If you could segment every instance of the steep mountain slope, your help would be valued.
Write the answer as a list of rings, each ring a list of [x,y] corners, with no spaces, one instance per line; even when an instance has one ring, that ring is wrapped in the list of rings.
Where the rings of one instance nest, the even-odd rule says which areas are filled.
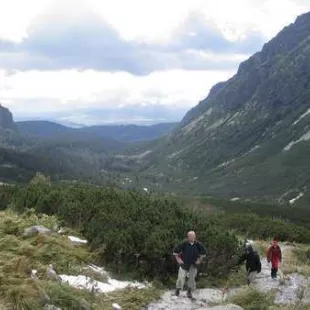
[[[118,141],[127,142],[131,142],[156,139],[171,131],[178,124],[174,123],[165,123],[147,126],[131,125],[107,125],[93,126],[78,128],[72,128],[48,121],[25,121],[21,122],[17,122],[18,129],[27,136],[32,137],[40,137],[42,138],[51,137],[55,138],[60,135],[65,135],[63,133],[90,134],[100,137],[113,139]]]
[[[222,195],[229,197],[261,197],[265,196],[286,199],[293,195],[309,192],[310,182],[310,57],[310,12],[298,17],[295,23],[283,29],[277,36],[264,46],[261,52],[257,53],[241,64],[236,75],[226,82],[218,84],[212,88],[208,97],[186,115],[179,127],[153,147],[143,159],[149,164],[147,174],[162,174],[171,176],[170,187],[200,193]]]
[[[0,129],[16,129],[16,127],[14,123],[12,113],[6,108],[1,105],[1,102],[0,105]]]

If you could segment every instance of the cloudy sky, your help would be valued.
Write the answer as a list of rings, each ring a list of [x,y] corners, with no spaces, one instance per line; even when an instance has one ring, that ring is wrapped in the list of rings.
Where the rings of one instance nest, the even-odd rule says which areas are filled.
[[[235,73],[239,63],[261,48],[263,44],[275,35],[286,25],[294,21],[298,14],[310,11],[310,0],[118,0],[0,0],[0,102],[11,109],[17,118],[54,118],[81,123],[97,123],[101,111],[114,110],[128,108],[148,110],[161,107],[177,111],[184,111],[195,105],[206,96],[211,86],[217,82],[227,79]]]

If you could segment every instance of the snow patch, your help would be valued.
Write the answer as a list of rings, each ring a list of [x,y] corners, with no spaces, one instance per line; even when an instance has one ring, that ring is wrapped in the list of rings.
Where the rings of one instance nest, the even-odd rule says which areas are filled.
[[[82,239],[81,239],[77,237],[72,236],[68,236],[69,239],[74,243],[80,243],[85,244],[89,241]]]
[[[185,148],[184,148],[180,150],[175,152],[168,156],[169,159],[171,159],[175,157],[185,150]]]
[[[290,200],[289,201],[290,204],[293,204],[302,197],[305,195],[302,193],[299,194],[299,195],[294,198]]]
[[[230,200],[232,201],[234,201],[232,202],[237,201],[241,199],[239,197],[235,197]]]
[[[294,125],[295,125],[299,122],[305,117],[309,114],[310,114],[310,107],[306,112],[299,117],[293,124]]]
[[[303,141],[307,141],[310,140],[310,131],[308,131],[308,132],[301,136],[298,140],[294,141],[291,141],[288,145],[284,147],[283,151],[287,151],[289,150],[296,144]]]
[[[236,112],[235,114],[230,117],[230,119],[229,119],[227,124],[230,125],[234,125],[239,117],[241,114],[242,116],[242,112]]]
[[[260,148],[260,147],[261,146],[257,145],[255,146],[249,150],[249,151],[242,155],[243,156],[245,156],[251,153]]]
[[[107,282],[102,282],[98,281],[86,276],[82,275],[75,276],[71,275],[59,275],[60,279],[65,283],[69,285],[79,289],[83,289],[91,291],[94,291],[98,293],[106,293],[111,292],[117,290],[124,289],[129,287],[133,288],[142,289],[146,288],[150,285],[146,283],[126,281],[121,281],[112,279],[104,269],[95,265],[90,265],[87,267],[98,273],[105,275],[107,278]]]
[[[224,162],[217,167],[219,168],[226,167],[227,166],[236,161],[234,160],[236,159],[231,159],[231,160]]]
[[[152,150],[148,150],[144,152],[139,154],[133,155],[115,155],[115,158],[120,159],[141,159],[145,157],[149,154],[152,153]]]
[[[143,190],[146,192],[148,192],[148,188],[144,187]]]

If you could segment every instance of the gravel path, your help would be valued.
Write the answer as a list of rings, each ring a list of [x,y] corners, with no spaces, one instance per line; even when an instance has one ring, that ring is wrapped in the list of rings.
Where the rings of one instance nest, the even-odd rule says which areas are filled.
[[[175,291],[168,291],[164,293],[160,300],[153,303],[147,306],[147,310],[201,310],[205,309],[228,310],[239,310],[243,308],[231,304],[224,306],[215,306],[215,304],[219,304],[225,302],[227,296],[219,289],[213,289],[208,288],[196,290],[194,294],[195,301],[188,300],[184,291],[179,297],[173,296]],[[305,290],[304,298],[307,298],[307,303],[310,302],[310,291],[306,290],[310,283],[310,279],[298,274],[285,275],[285,282],[281,284],[278,279],[271,279],[270,274],[270,267],[267,263],[266,258],[262,258],[262,272],[258,275],[254,284],[257,289],[263,292],[276,291],[275,304],[292,304],[301,300],[301,292]],[[285,245],[281,245],[283,253],[283,264],[285,264],[285,253],[292,250],[293,247]],[[228,294],[230,296],[238,292],[244,288],[231,289]]]

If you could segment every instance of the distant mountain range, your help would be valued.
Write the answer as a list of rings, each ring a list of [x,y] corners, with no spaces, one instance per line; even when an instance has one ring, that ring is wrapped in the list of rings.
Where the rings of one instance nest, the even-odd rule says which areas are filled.
[[[166,134],[176,127],[177,123],[165,123],[147,126],[131,125],[111,125],[93,126],[78,128],[72,128],[48,121],[26,121],[22,122],[15,122],[20,132],[30,137],[51,138],[55,138],[58,136],[64,136],[65,134],[76,135],[88,134],[99,137],[107,138],[123,142],[133,142],[156,139]]]
[[[161,123],[175,123],[180,121],[184,116],[188,110],[186,107],[170,106],[159,104],[138,104],[134,105],[115,106],[96,108],[91,107],[86,109],[78,108],[71,110],[48,112],[42,113],[36,116],[35,112],[29,112],[26,114],[14,113],[14,116],[17,121],[38,120],[46,120],[64,125],[70,127],[81,127],[99,125],[129,125],[133,124],[142,126],[149,125],[153,125]]]
[[[46,173],[56,178],[91,180],[99,182],[106,178],[103,171],[107,165],[108,155],[114,152],[119,152],[128,147],[128,143],[159,138],[174,128],[177,124],[171,123],[148,126],[128,125],[102,126],[96,126],[77,128],[73,128],[48,121],[36,121],[14,122],[12,114],[7,108],[0,106],[0,181],[21,181],[26,180],[33,176],[37,171]]]

